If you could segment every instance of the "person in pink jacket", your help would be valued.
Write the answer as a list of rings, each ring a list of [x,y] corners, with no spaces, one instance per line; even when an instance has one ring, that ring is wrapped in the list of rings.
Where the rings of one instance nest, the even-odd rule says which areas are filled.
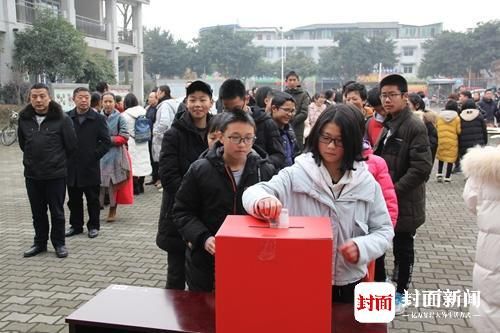
[[[391,220],[393,227],[395,228],[398,216],[398,202],[394,186],[385,160],[381,157],[373,154],[372,148],[368,140],[366,138],[363,143],[363,155],[366,159],[369,171],[380,185],[382,192]],[[374,278],[369,276],[367,280],[373,280],[377,282],[386,282],[385,258],[385,254],[375,260],[375,267]],[[363,115],[360,111],[358,117],[361,130],[365,133],[365,120]]]

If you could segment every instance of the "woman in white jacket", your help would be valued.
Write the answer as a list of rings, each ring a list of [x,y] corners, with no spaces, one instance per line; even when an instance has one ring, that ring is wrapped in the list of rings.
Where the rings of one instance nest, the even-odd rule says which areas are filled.
[[[359,111],[350,105],[338,104],[330,107],[321,114],[312,129],[306,147],[306,153],[297,157],[294,165],[282,170],[268,182],[259,183],[247,189],[243,196],[243,204],[248,213],[258,218],[269,220],[276,219],[279,215],[282,207],[287,207],[291,216],[330,216],[335,242],[333,257],[332,296],[334,302],[354,303],[354,286],[363,279],[367,272],[367,263],[381,256],[390,245],[394,234],[391,222],[380,187],[369,172],[362,156],[362,140],[363,134],[359,126]]]
[[[478,233],[475,264],[473,270],[473,291],[480,291],[480,299],[479,306],[472,304],[470,310],[472,317],[472,323],[476,330],[481,333],[500,332],[500,263],[498,259],[500,253],[500,146],[495,147],[473,148],[462,158],[462,168],[465,175],[468,179],[464,189],[463,195],[467,208],[477,216]]]
[[[128,147],[131,160],[134,185],[134,194],[137,195],[144,192],[144,178],[152,173],[151,162],[150,164],[148,142],[137,143],[135,140],[135,122],[139,116],[145,116],[146,111],[143,107],[139,105],[138,101],[135,95],[129,92],[124,99],[124,111],[122,114],[127,122],[128,130],[130,135],[128,141]]]

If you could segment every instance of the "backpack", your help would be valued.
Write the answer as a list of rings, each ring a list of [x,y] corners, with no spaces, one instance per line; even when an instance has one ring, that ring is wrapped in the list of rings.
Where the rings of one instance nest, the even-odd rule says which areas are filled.
[[[150,120],[145,117],[147,116],[143,115],[141,115],[136,118],[134,126],[135,135],[134,139],[136,143],[142,143],[147,142],[152,139],[151,138],[151,129]]]

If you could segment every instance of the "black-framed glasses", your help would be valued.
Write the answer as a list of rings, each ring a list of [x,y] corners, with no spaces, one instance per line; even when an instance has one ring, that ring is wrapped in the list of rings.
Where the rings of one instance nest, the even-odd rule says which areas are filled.
[[[281,110],[291,115],[294,115],[296,111],[295,109],[290,109],[279,107],[279,110]]]
[[[382,101],[387,99],[388,97],[391,100],[395,99],[398,95],[399,96],[403,95],[403,93],[390,93],[386,94],[384,93],[379,96]]]
[[[252,144],[255,142],[256,138],[255,136],[251,137],[230,136],[228,136],[229,141],[234,144],[239,144],[243,142],[243,143],[247,145]]]
[[[343,147],[343,143],[342,139],[336,138],[332,138],[329,136],[324,134],[320,134],[319,139],[320,142],[325,144],[328,145],[332,143],[333,142],[336,148],[337,147],[341,148]]]

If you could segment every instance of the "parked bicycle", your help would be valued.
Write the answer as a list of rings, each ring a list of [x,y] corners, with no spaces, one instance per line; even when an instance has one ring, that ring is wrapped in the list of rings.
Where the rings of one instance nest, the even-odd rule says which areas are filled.
[[[0,132],[0,141],[3,145],[8,146],[12,145],[17,139],[17,133],[18,123],[19,113],[15,111],[11,111],[8,125],[3,128]]]

